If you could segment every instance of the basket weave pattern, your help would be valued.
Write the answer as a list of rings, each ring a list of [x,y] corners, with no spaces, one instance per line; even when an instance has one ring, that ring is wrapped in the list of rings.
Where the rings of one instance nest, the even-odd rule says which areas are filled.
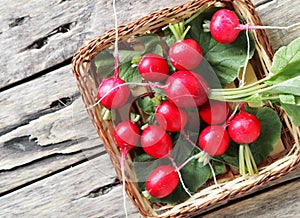
[[[285,147],[285,151],[276,156],[268,158],[264,166],[260,168],[258,175],[250,177],[245,177],[229,175],[220,182],[221,189],[215,185],[208,185],[197,193],[191,198],[184,202],[173,206],[163,206],[153,205],[141,195],[136,186],[133,182],[126,182],[126,190],[129,197],[139,210],[142,215],[146,217],[185,217],[197,214],[201,210],[206,209],[213,205],[217,205],[226,202],[227,200],[239,197],[249,193],[260,187],[289,173],[299,167],[300,163],[300,150],[299,139],[300,135],[299,128],[292,125],[287,116],[281,111],[279,111],[283,126],[282,141]],[[87,111],[110,156],[111,160],[120,179],[121,179],[120,160],[121,154],[112,137],[114,127],[113,122],[103,121],[99,113],[101,107],[99,104],[94,107],[89,107],[97,102],[97,88],[100,82],[93,76],[95,70],[92,64],[93,58],[101,51],[113,45],[115,38],[115,30],[113,29],[104,33],[80,49],[75,55],[73,59],[73,73],[76,80],[85,105],[90,108]],[[203,11],[211,7],[220,6],[226,6],[235,10],[249,24],[262,25],[261,21],[257,14],[251,1],[247,0],[224,0],[220,1],[214,0],[192,0],[184,4],[161,10],[122,26],[118,27],[119,40],[124,41],[139,35],[144,34],[148,31],[154,31],[173,22],[176,22],[189,17],[196,12]],[[260,79],[266,75],[272,64],[273,52],[266,34],[264,30],[258,30],[253,33],[256,46],[256,51],[251,63],[256,73],[257,78]],[[128,156],[126,166],[126,176],[129,181],[136,181],[134,173],[130,167],[132,159]]]

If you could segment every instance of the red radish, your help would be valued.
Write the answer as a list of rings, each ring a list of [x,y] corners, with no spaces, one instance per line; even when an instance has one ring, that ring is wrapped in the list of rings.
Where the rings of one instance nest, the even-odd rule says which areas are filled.
[[[225,122],[228,116],[229,112],[229,106],[227,102],[214,100],[208,100],[204,105],[200,106],[199,111],[199,115],[201,119],[205,122],[210,125],[215,125],[220,124]]]
[[[118,42],[118,31],[117,16],[116,11],[115,0],[113,0],[113,5],[115,24],[115,32],[114,55],[114,76],[111,78],[104,79],[100,84],[98,88],[98,95],[99,103],[103,105],[106,108],[110,110],[113,109],[117,109],[125,105],[129,98],[130,94],[130,89],[125,83],[119,76],[119,69],[120,63],[119,59]],[[126,212],[126,216],[127,218],[127,214]]]
[[[179,182],[179,177],[177,172],[173,167],[166,165],[162,165],[164,166],[160,166],[151,172],[149,176],[147,177],[146,182],[146,189],[151,196],[155,198],[161,198],[165,197],[169,195],[174,191],[177,186]]]
[[[150,54],[145,54],[141,59],[138,65],[138,70],[142,77],[147,80],[153,82],[161,81],[165,79],[169,74],[169,67],[168,63],[165,58],[157,54],[156,54],[148,53]]]
[[[202,59],[202,50],[200,46],[196,40],[189,38],[188,39],[180,40],[176,42],[170,47],[169,52],[169,57],[172,64],[177,70],[191,70],[195,68],[201,63]]]
[[[200,133],[198,141],[200,148],[210,155],[213,156],[218,156],[222,155],[226,151],[229,146],[229,136],[225,126],[221,126],[213,125],[214,126],[209,126],[207,127]]]
[[[173,102],[176,106],[186,108],[190,108],[200,106],[206,102],[208,98],[208,85],[205,79],[200,75],[190,71],[177,71],[168,78],[166,82],[165,93],[169,100]]]
[[[126,104],[129,98],[130,94],[130,90],[128,86],[127,85],[126,86],[124,81],[117,77],[111,77],[113,78],[108,78],[102,81],[98,88],[98,99],[100,100],[100,104],[101,104],[106,108],[110,110],[113,109],[117,109],[121,107]]]
[[[251,175],[258,173],[258,171],[255,160],[253,156],[249,145],[248,144],[252,143],[257,140],[260,135],[261,129],[260,121],[255,115],[248,113],[244,111],[244,105],[242,105],[240,113],[234,116],[230,121],[228,128],[229,135],[232,140],[237,143],[240,144],[239,149],[239,169],[241,175],[246,175],[247,171]]]
[[[241,110],[240,114],[235,115],[233,119],[231,120],[229,125],[228,127],[228,131],[230,138],[234,141],[239,144],[249,144],[253,142],[259,137],[261,129],[260,122],[258,118],[254,115]]]
[[[125,155],[138,144],[139,137],[140,135],[140,131],[136,124],[134,122],[130,121],[124,121],[120,123],[119,123],[115,129],[114,132],[114,139],[116,143],[121,149],[125,154]]]
[[[156,108],[155,112],[156,120],[161,127],[167,131],[174,132],[181,131],[179,130],[183,129],[187,122],[188,116],[187,117],[187,112],[183,109],[178,108],[178,107],[169,101],[166,101]]]
[[[155,158],[162,158],[166,157],[171,153],[172,149],[172,142],[171,138],[164,129],[163,130],[160,126],[154,125],[148,125],[143,131],[141,137],[141,144],[145,152],[151,156]]]
[[[114,132],[114,139],[117,144],[121,149],[122,154],[121,159],[121,163],[122,183],[123,199],[125,214],[127,218],[127,212],[125,194],[125,162],[126,156],[130,150],[134,148],[138,143],[139,139],[139,133],[140,133],[139,129],[135,123],[131,121],[124,121],[120,123],[119,123],[115,129]]]
[[[241,31],[245,30],[266,29],[287,29],[290,27],[282,27],[260,26],[250,26],[241,24],[237,15],[232,10],[226,9],[221,9],[214,13],[214,14],[211,19],[209,28],[213,38],[218,42],[224,44],[228,44],[234,42],[238,36]]]
[[[236,29],[240,24],[239,20],[236,14],[232,11],[228,9],[221,9],[214,13],[211,20],[210,25],[210,31],[211,33],[213,38],[218,42],[224,44],[228,44],[234,42],[238,36],[241,30],[240,29]]]

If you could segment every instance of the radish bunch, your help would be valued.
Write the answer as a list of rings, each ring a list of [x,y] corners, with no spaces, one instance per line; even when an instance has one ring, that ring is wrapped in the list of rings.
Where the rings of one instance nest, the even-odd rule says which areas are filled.
[[[99,103],[109,110],[117,110],[124,111],[124,107],[143,119],[123,120],[117,124],[113,135],[115,143],[119,146],[122,153],[121,164],[123,179],[125,178],[124,168],[126,155],[130,153],[132,157],[138,156],[141,152],[153,160],[168,160],[163,165],[157,166],[149,172],[145,179],[143,194],[150,198],[165,198],[169,196],[181,185],[186,193],[190,196],[190,189],[184,185],[188,178],[182,178],[182,170],[192,161],[196,160],[204,166],[209,165],[214,176],[214,168],[210,162],[217,161],[224,163],[223,156],[232,144],[238,144],[239,171],[242,176],[258,173],[256,161],[251,150],[251,144],[256,142],[261,135],[263,129],[260,119],[255,115],[245,111],[245,102],[250,101],[249,93],[259,95],[259,88],[270,90],[268,85],[258,83],[248,86],[230,89],[216,89],[210,88],[210,84],[199,70],[203,61],[203,50],[197,40],[186,36],[190,27],[185,28],[185,24],[180,23],[168,25],[176,41],[170,45],[163,47],[163,52],[145,52],[139,57],[136,67],[138,75],[142,78],[142,82],[133,81],[127,82],[120,77],[119,70],[122,65],[116,65],[113,76],[102,81],[98,88],[98,95]],[[227,9],[220,9],[212,16],[209,27],[213,39],[222,44],[230,44],[236,40],[241,30],[254,29],[259,27],[250,27],[240,24],[239,20],[235,13]],[[180,150],[182,145],[177,143],[177,135],[183,136],[192,148],[192,153],[177,165],[177,161],[173,153],[175,147]],[[140,96],[131,97],[132,90],[129,85],[133,85],[146,88],[148,92]],[[136,103],[136,99],[142,99],[146,94],[150,99],[151,107],[147,107],[147,111]],[[200,121],[198,129],[189,130],[189,122]],[[230,102],[240,102],[239,112],[230,109],[234,106]],[[191,132],[197,135],[193,140],[189,137]],[[196,111],[196,116],[191,118],[190,113]],[[265,99],[272,95],[265,95]]]
[[[176,166],[175,162],[171,155],[174,142],[169,133],[182,131],[188,121],[188,114],[187,109],[193,108],[197,108],[207,102],[208,84],[201,75],[191,71],[199,65],[202,59],[202,53],[200,45],[194,39],[185,39],[179,40],[169,48],[169,59],[173,65],[177,70],[171,74],[167,60],[163,57],[156,54],[148,53],[142,56],[137,67],[138,71],[145,81],[150,82],[164,82],[161,85],[152,83],[136,84],[142,86],[158,88],[164,91],[167,100],[161,101],[161,104],[156,106],[154,113],[156,123],[142,123],[139,130],[136,129],[136,125],[131,121],[124,121],[117,125],[114,135],[115,141],[122,151],[122,162],[124,162],[126,154],[136,145],[138,140],[137,134],[141,129],[140,139],[140,143],[145,153],[152,157],[157,159],[168,158],[172,166],[161,166],[153,171],[146,180],[146,189],[151,196],[157,198],[167,197],[177,186],[180,179],[180,167]],[[128,87],[126,83],[122,83],[116,89]],[[99,96],[100,102],[102,105],[103,97],[106,94]],[[120,95],[122,102],[129,99]],[[192,55],[196,55],[196,59],[186,58]],[[102,82],[99,87],[102,92],[104,84]],[[172,186],[170,186],[170,178],[172,178]],[[132,133],[136,137],[129,137]],[[120,109],[123,105],[118,104]],[[181,179],[182,186],[185,186]],[[172,187],[170,188],[160,188],[163,187]],[[128,136],[126,133],[126,127],[127,129]],[[117,94],[112,91],[113,94]],[[117,106],[112,108],[118,108]]]

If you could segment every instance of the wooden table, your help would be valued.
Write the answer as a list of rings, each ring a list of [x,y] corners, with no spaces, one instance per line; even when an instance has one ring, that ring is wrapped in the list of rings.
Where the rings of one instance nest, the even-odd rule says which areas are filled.
[[[108,29],[113,28],[113,15],[111,1],[98,0],[82,1],[60,0],[16,0],[1,0],[0,9],[0,46],[1,50],[0,69],[0,217],[124,217],[121,188],[107,154],[90,121],[85,110],[71,71],[70,62],[73,54],[83,45]],[[202,214],[202,217],[300,217],[300,170],[293,173],[268,187],[249,196],[230,202],[224,206]],[[271,1],[255,0],[255,6],[265,25],[286,26],[300,21],[299,10],[300,0]],[[130,0],[128,1],[117,1],[119,24],[123,24],[162,8],[184,2],[184,0],[166,1],[144,1]],[[274,50],[300,35],[300,25],[288,31],[268,30]],[[128,209],[131,217],[140,217],[136,209],[128,200]]]

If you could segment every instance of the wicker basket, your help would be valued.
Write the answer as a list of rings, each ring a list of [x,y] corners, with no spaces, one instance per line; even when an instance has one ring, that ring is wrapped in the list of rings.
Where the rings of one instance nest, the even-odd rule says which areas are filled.
[[[211,207],[222,204],[229,200],[248,194],[258,188],[289,173],[297,168],[300,164],[299,128],[292,125],[288,118],[282,111],[278,111],[283,124],[283,128],[281,140],[284,147],[283,151],[267,159],[264,165],[260,166],[259,173],[257,176],[248,177],[234,176],[229,172],[224,182],[220,184],[224,189],[221,189],[212,184],[202,189],[191,198],[186,201],[176,205],[170,206],[155,205],[148,201],[138,190],[135,183],[126,181],[126,190],[129,197],[139,210],[142,215],[146,217],[188,217],[196,214]],[[189,17],[196,12],[220,5],[225,5],[232,8],[250,24],[262,25],[251,1],[247,0],[192,0],[180,5],[164,9],[132,22],[118,28],[120,41],[126,40],[137,35],[144,34],[149,30],[153,31],[170,23]],[[96,81],[94,75],[94,68],[92,62],[93,58],[101,51],[109,47],[114,43],[115,37],[115,31],[113,29],[104,33],[83,47],[75,55],[73,61],[73,73],[75,77],[84,102],[87,107],[94,104],[97,100],[97,88],[100,81]],[[97,115],[102,106],[98,105],[87,110],[90,117],[110,156],[111,160],[120,179],[121,177],[119,158],[121,154],[112,137],[114,126],[112,122],[104,121]],[[256,51],[254,57],[250,60],[257,78],[261,78],[267,73],[271,66],[273,54],[268,38],[264,30],[261,30],[253,32],[256,46]],[[126,175],[129,181],[134,181],[135,175],[130,166],[131,158],[128,156],[126,167]]]

